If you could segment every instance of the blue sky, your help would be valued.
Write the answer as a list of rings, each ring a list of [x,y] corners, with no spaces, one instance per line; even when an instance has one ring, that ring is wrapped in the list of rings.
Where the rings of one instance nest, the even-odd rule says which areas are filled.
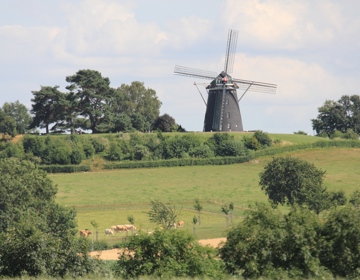
[[[59,86],[64,92],[66,84],[65,77],[74,74],[81,69],[97,70],[110,79],[112,88],[137,80],[154,89],[162,103],[161,114],[168,113],[180,124],[189,131],[202,131],[205,106],[193,82],[204,83],[208,81],[172,75],[175,64],[218,72],[223,68],[228,29],[239,30],[237,49],[232,77],[278,84],[277,94],[249,93],[239,102],[245,131],[258,129],[274,133],[292,133],[301,129],[312,135],[311,119],[317,117],[318,109],[327,99],[337,100],[343,95],[359,94],[360,62],[360,19],[358,15],[360,1],[354,0],[339,1],[325,0],[228,0],[224,1],[204,0],[190,1],[140,0],[126,1],[104,0],[60,0],[56,1],[38,0],[0,0],[0,105],[18,100],[30,108],[32,95],[31,91],[39,90],[41,86]],[[200,88],[205,95],[205,88]]]

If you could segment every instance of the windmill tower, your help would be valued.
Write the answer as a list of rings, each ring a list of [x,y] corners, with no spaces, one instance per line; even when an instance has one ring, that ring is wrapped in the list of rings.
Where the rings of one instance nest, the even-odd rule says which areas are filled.
[[[203,131],[243,131],[243,127],[239,104],[239,103],[242,98],[248,91],[270,93],[275,93],[277,86],[273,84],[251,81],[232,78],[229,74],[231,74],[233,69],[238,33],[236,30],[229,30],[225,58],[224,69],[219,75],[215,72],[201,70],[177,65],[175,67],[174,74],[184,76],[213,80],[206,88],[208,95],[206,103],[203,97],[206,107]],[[242,95],[238,99],[237,91],[238,89],[242,91]]]

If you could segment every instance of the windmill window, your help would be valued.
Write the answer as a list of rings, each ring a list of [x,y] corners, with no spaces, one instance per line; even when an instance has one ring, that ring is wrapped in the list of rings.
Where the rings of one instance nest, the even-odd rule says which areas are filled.
[[[226,105],[230,104],[229,103],[229,99],[226,99]]]
[[[230,112],[227,112],[226,115],[227,118],[230,118]]]
[[[231,128],[231,124],[229,123],[228,122],[227,128],[230,129]]]

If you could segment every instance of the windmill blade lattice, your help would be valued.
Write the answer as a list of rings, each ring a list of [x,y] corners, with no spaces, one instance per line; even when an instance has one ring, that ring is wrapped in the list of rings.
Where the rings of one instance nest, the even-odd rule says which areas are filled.
[[[233,81],[236,83],[240,90],[245,90],[255,92],[267,93],[271,94],[275,94],[277,89],[277,85],[275,84],[265,83],[253,81],[237,79],[233,79]]]
[[[233,30],[231,29],[228,34],[228,38],[226,50],[225,61],[224,68],[224,72],[228,74],[231,74],[233,70],[234,60],[236,49],[237,44],[238,32],[237,30]]]
[[[183,66],[175,65],[174,74],[176,75],[192,77],[196,77],[199,78],[212,80],[216,78],[217,77],[217,73],[216,72],[203,70],[187,67]]]

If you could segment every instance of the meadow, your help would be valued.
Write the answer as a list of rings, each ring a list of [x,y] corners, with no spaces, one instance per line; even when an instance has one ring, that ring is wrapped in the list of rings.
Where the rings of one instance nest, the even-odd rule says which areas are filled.
[[[226,236],[226,221],[225,216],[221,211],[221,206],[234,202],[235,207],[232,217],[232,223],[236,225],[241,219],[244,211],[256,202],[267,202],[267,197],[258,185],[259,174],[273,157],[263,157],[247,163],[222,166],[195,166],[142,169],[113,170],[67,174],[53,174],[49,175],[58,188],[57,202],[68,207],[74,207],[77,211],[79,229],[92,228],[91,221],[98,223],[99,240],[105,239],[111,243],[117,243],[125,234],[120,234],[115,237],[104,237],[104,230],[112,225],[128,223],[127,219],[130,214],[134,217],[136,227],[149,232],[157,226],[149,222],[146,212],[150,210],[150,200],[158,200],[173,206],[180,212],[179,219],[185,222],[184,229],[194,232],[193,217],[198,215],[193,206],[195,198],[199,198],[203,208],[201,215],[201,224],[196,226],[195,233],[198,239],[221,237]],[[347,195],[360,188],[358,183],[360,178],[360,149],[346,148],[328,148],[324,149],[310,149],[284,154],[303,159],[315,164],[319,168],[326,171],[324,185],[330,190],[344,190]],[[320,138],[300,135],[269,134],[272,139],[279,139],[283,143],[292,144],[316,142]]]

